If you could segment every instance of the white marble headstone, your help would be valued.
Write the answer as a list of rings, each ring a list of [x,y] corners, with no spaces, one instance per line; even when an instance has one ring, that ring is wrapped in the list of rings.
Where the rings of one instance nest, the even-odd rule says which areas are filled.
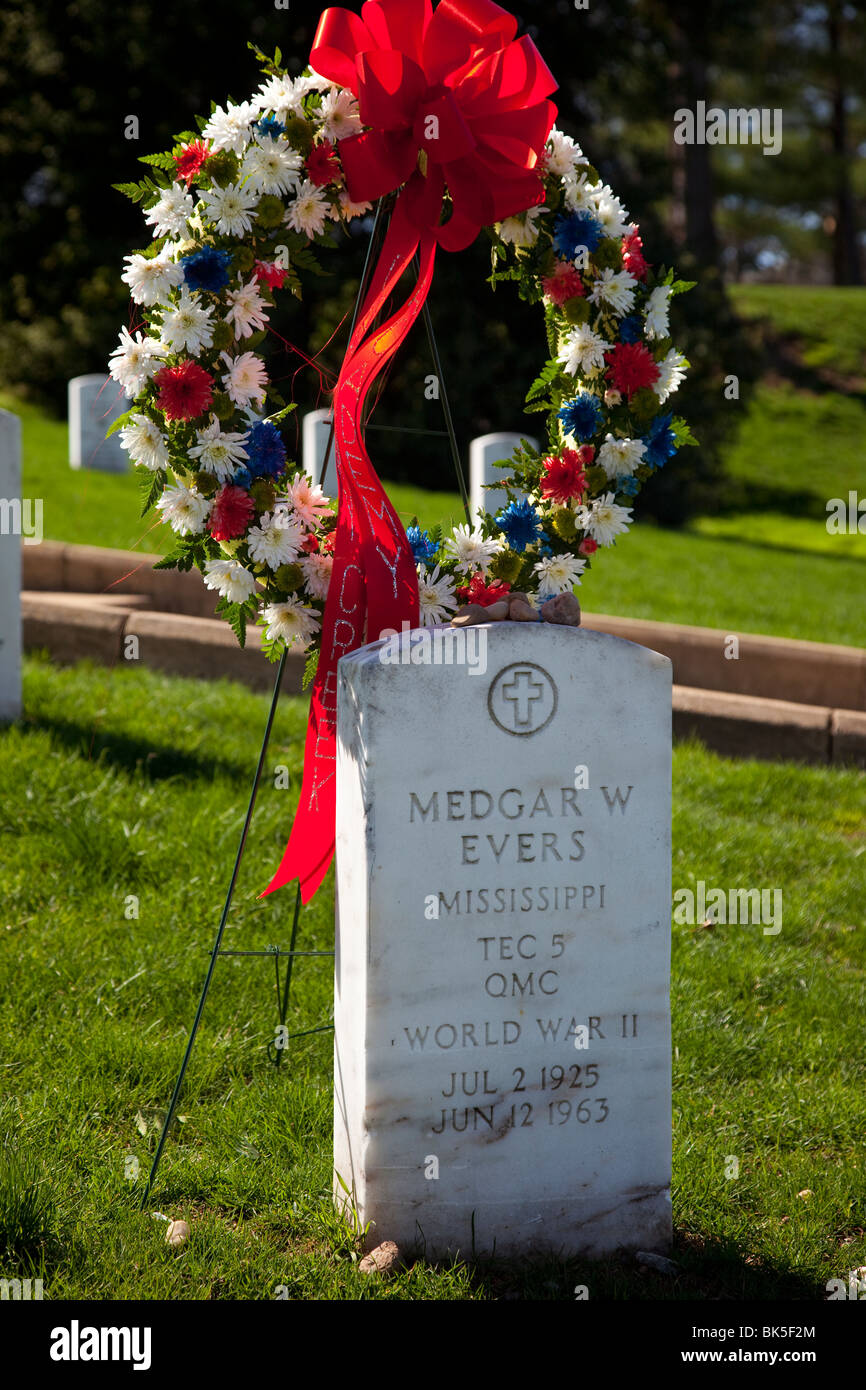
[[[498,432],[475,438],[470,442],[470,500],[472,517],[475,518],[479,509],[492,514],[506,507],[509,499],[505,491],[500,488],[485,488],[486,484],[500,483],[503,477],[508,476],[507,471],[494,466],[496,462],[509,458],[525,437],[534,449],[539,447],[537,441],[529,436],[505,432]]]
[[[372,1221],[371,1244],[390,1239],[433,1256],[560,1251],[598,1256],[619,1248],[664,1250],[671,1237],[670,880],[671,666],[665,656],[606,634],[543,624],[498,623],[464,631],[466,665],[435,664],[437,639],[417,632],[370,645],[340,660],[338,679],[337,844],[338,895],[335,1024],[335,1201],[348,1206],[337,1173],[351,1192],[361,1226]],[[384,662],[399,641],[407,664]]]
[[[114,473],[126,473],[130,467],[129,453],[121,447],[119,431],[106,439],[106,433],[114,421],[129,410],[131,402],[123,393],[117,382],[105,375],[90,374],[71,379],[68,384],[69,463],[73,469],[85,468]]]
[[[19,417],[0,408],[0,722],[12,721],[21,715],[21,545],[22,529],[21,476],[21,423]]]
[[[322,471],[331,437],[333,417],[331,411],[322,409],[307,413],[304,417],[302,432],[303,464],[304,472],[315,482],[321,484],[327,497],[334,498],[338,495],[335,445],[332,442],[323,483]]]

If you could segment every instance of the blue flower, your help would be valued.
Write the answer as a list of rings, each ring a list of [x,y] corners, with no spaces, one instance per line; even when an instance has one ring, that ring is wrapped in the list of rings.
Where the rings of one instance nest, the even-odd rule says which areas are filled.
[[[672,413],[655,417],[643,439],[646,449],[643,462],[653,468],[659,468],[677,452],[676,440],[671,427]]]
[[[627,476],[617,480],[616,487],[617,491],[632,497],[638,493],[640,486],[639,480],[633,476]]]
[[[407,537],[414,558],[417,563],[428,560],[435,555],[438,549],[437,543],[432,541],[427,531],[417,526],[412,526],[407,529]]]
[[[588,441],[598,430],[603,419],[603,410],[597,397],[587,392],[581,392],[577,397],[563,406],[558,413],[559,419],[563,422],[564,432],[583,442]]]
[[[231,481],[233,485],[248,490],[252,483],[252,476],[248,468],[241,466],[236,469]]]
[[[497,516],[496,521],[506,538],[511,549],[521,553],[542,535],[542,525],[538,514],[533,506],[525,499],[519,502],[511,502],[504,512]]]
[[[589,212],[573,212],[559,217],[555,220],[553,242],[554,248],[559,255],[569,261],[574,261],[578,248],[584,245],[590,253],[597,248],[603,236],[603,225]]]
[[[620,337],[623,342],[633,344],[641,339],[643,331],[641,320],[638,315],[629,315],[621,320],[619,327]]]
[[[253,477],[269,476],[276,477],[282,472],[286,457],[286,447],[276,427],[268,422],[257,422],[250,430],[248,440],[245,446],[248,456],[248,468]]]
[[[179,263],[183,266],[185,283],[192,290],[201,290],[217,293],[229,283],[228,267],[231,261],[231,256],[229,252],[206,246],[200,250],[181,258]]]
[[[269,114],[256,122],[255,128],[263,135],[274,138],[285,132],[285,125],[279,121],[275,115]]]

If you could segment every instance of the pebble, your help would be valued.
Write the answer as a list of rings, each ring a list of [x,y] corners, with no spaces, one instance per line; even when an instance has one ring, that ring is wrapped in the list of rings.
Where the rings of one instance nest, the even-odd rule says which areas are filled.
[[[653,1252],[637,1251],[635,1257],[638,1262],[659,1273],[670,1275],[678,1275],[679,1267],[674,1261]]]
[[[540,610],[542,618],[546,622],[563,625],[579,626],[581,621],[581,612],[579,602],[573,593],[566,592],[557,595],[547,601]]]
[[[473,625],[487,621],[487,609],[480,605],[471,603],[460,606],[452,618],[451,625],[457,627]]]
[[[511,603],[509,609],[509,618],[513,621],[530,621],[534,622],[538,621],[538,615],[528,602],[521,600],[516,600]]]
[[[359,1272],[366,1274],[377,1273],[385,1275],[393,1272],[400,1263],[401,1259],[399,1248],[394,1241],[385,1241],[373,1250],[359,1262]]]
[[[500,600],[488,606],[485,610],[489,621],[501,621],[507,618],[509,609],[508,601]]]
[[[173,1247],[178,1247],[184,1243],[188,1238],[190,1234],[190,1229],[188,1223],[183,1220],[170,1221],[167,1228],[165,1237],[166,1243]]]

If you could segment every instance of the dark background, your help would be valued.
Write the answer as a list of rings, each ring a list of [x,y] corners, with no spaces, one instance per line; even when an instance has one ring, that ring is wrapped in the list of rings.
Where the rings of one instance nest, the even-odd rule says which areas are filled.
[[[641,509],[674,524],[720,494],[722,448],[736,417],[723,407],[723,378],[736,372],[744,398],[757,370],[754,353],[725,296],[725,282],[745,278],[859,285],[863,273],[866,17],[863,6],[732,0],[591,0],[587,11],[568,0],[521,0],[511,7],[560,80],[558,124],[575,138],[639,223],[650,263],[675,265],[700,287],[675,302],[672,333],[694,367],[676,403],[702,441],[655,477],[641,497]],[[63,411],[68,377],[103,368],[129,310],[121,258],[147,241],[140,211],[110,187],[141,175],[136,156],[164,149],[215,102],[247,99],[261,81],[249,38],[299,72],[305,66],[321,6],[305,0],[289,0],[289,9],[242,0],[163,5],[102,0],[19,0],[0,14],[0,383]],[[469,252],[439,255],[431,305],[461,445],[491,429],[532,430],[537,421],[521,412],[525,392],[546,356],[541,310],[521,304],[510,286],[489,290],[489,247],[483,236]],[[303,305],[294,300],[272,326],[309,355],[323,346],[352,306],[368,229],[362,222],[332,259],[335,276],[313,284]],[[672,139],[675,110],[697,102],[783,109],[784,153],[766,158],[757,146],[678,146]],[[439,406],[424,399],[423,378],[432,369],[419,325],[392,371],[375,422],[441,429]],[[376,436],[375,459],[383,476],[431,487],[454,487],[452,470],[443,439],[383,434]],[[327,403],[320,377],[288,349],[276,349],[271,375],[286,382],[301,407]],[[321,367],[334,379],[346,333],[321,354]],[[128,115],[139,118],[139,141],[123,137]]]

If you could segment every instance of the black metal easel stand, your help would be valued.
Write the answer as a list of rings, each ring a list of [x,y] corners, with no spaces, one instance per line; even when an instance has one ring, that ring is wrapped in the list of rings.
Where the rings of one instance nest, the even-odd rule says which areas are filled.
[[[280,1066],[286,1041],[333,1029],[333,1024],[324,1024],[288,1035],[284,1032],[290,997],[294,960],[298,957],[333,957],[334,951],[305,951],[296,949],[301,905],[300,884],[297,888],[289,950],[282,950],[276,946],[264,951],[223,951],[222,941],[253,816],[259,786],[281,691],[287,655],[284,651],[279,663],[271,703],[248,806],[224,905],[195,1016],[169,1104],[141,1205],[145,1207],[151,1194],[170,1128],[174,1119],[186,1073],[219,956],[270,957],[275,962],[277,999],[280,1024],[280,1040],[275,1046],[275,1065]],[[425,301],[422,313],[442,404],[446,430],[424,432],[447,435],[467,522],[471,524],[469,497],[429,308]],[[376,251],[382,241],[393,204],[392,199],[381,199],[378,205],[353,313],[350,335],[351,339],[368,285]],[[333,446],[334,426],[332,422],[319,482],[323,484]],[[284,985],[280,987],[280,958],[287,961]]]

